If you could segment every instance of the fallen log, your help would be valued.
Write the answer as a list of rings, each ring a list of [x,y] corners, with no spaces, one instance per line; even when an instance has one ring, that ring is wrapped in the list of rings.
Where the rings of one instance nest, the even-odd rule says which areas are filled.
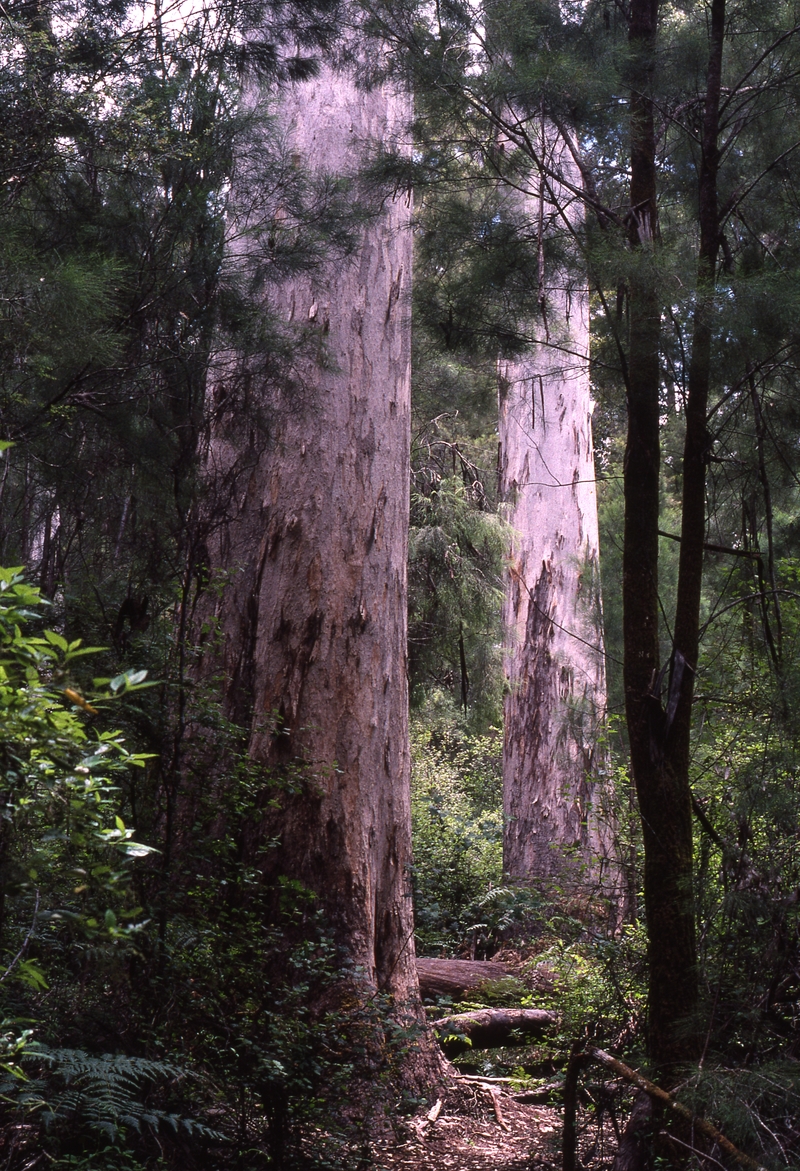
[[[715,1127],[710,1122],[695,1114],[687,1107],[672,1097],[669,1093],[650,1081],[642,1075],[598,1048],[589,1047],[586,1052],[588,1057],[596,1061],[645,1093],[650,1099],[661,1103],[691,1125],[693,1129],[718,1146],[725,1155],[748,1171],[766,1171],[758,1162],[742,1152]]]
[[[433,999],[438,996],[449,997],[456,1000],[468,992],[472,992],[487,982],[499,980],[513,974],[511,969],[505,964],[493,961],[475,961],[419,958],[416,962],[422,998]]]
[[[445,1055],[451,1058],[472,1048],[495,1048],[515,1045],[540,1038],[558,1028],[556,1015],[543,1010],[531,1009],[507,1009],[499,1008],[482,1010],[452,1015],[433,1022],[433,1026]]]

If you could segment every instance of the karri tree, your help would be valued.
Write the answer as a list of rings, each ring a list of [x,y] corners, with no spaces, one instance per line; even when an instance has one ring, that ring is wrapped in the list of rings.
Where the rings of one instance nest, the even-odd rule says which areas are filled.
[[[352,203],[354,222],[351,248],[286,281],[269,303],[302,348],[290,367],[255,379],[249,390],[253,418],[234,419],[211,449],[210,461],[221,466],[231,459],[232,434],[251,460],[235,518],[226,526],[216,554],[228,580],[217,604],[226,713],[248,732],[250,756],[265,767],[274,787],[261,830],[266,847],[258,859],[264,882],[299,884],[317,897],[358,996],[389,996],[397,1011],[423,1022],[416,974],[410,880],[409,758],[406,663],[406,568],[409,501],[411,202],[407,192],[372,188],[361,175],[377,150],[406,150],[411,95],[400,85],[359,86],[353,61],[285,88],[278,107],[291,164]],[[407,1066],[426,1076],[438,1068],[437,1059],[418,1054]]]
[[[548,236],[564,239],[579,231],[583,212],[578,171],[554,129],[541,122],[535,137],[552,174],[563,173],[574,184],[572,193],[535,168],[516,181],[506,201],[522,220],[521,228],[536,239],[538,254],[538,316],[530,322],[534,343],[525,353],[499,362],[499,487],[512,533],[504,606],[507,645],[504,750],[505,869],[517,879],[555,877],[584,868],[593,881],[612,883],[612,828],[597,770],[603,763],[603,724],[605,716],[605,673],[598,563],[599,547],[589,372],[588,290],[578,268],[573,274],[546,251]]]

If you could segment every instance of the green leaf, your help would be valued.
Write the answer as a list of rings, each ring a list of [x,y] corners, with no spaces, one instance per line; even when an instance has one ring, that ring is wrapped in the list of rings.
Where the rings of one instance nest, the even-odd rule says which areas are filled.
[[[31,960],[23,960],[19,963],[17,977],[19,981],[29,986],[38,991],[42,990],[46,990],[49,986],[44,974],[36,963]]]
[[[112,692],[116,693],[123,689],[130,690],[138,688],[142,686],[153,686],[153,684],[148,684],[144,683],[148,673],[148,670],[133,670],[132,669],[124,672],[111,679],[109,686]]]
[[[66,653],[70,647],[67,641],[62,635],[50,630],[46,630],[44,634],[47,641]]]

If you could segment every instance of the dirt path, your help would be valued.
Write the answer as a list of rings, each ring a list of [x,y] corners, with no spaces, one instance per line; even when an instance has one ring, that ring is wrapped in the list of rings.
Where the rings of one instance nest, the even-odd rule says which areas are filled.
[[[375,1152],[377,1167],[390,1171],[413,1168],[422,1171],[533,1171],[536,1167],[546,1171],[559,1166],[560,1112],[548,1107],[517,1102],[504,1088],[476,1083],[466,1083],[447,1089],[438,1118],[431,1122],[425,1114],[410,1120],[400,1141],[378,1148]],[[498,1119],[495,1101],[503,1124]]]

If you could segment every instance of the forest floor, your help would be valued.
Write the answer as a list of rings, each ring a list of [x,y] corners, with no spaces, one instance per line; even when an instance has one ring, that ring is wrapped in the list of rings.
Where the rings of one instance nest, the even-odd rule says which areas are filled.
[[[448,1088],[443,1097],[439,1116],[431,1120],[429,1110],[406,1121],[400,1134],[393,1141],[379,1144],[374,1151],[375,1165],[385,1171],[399,1171],[413,1168],[422,1171],[534,1171],[538,1168],[549,1171],[560,1167],[561,1113],[553,1107],[516,1101],[513,1095],[499,1086],[476,1082],[458,1082]]]
[[[556,1078],[552,1097],[542,1096],[547,1087],[531,1085],[526,1093],[524,1079],[507,1077],[481,1077],[481,1058],[490,1058],[498,1074],[542,1065],[543,1054],[536,1045],[526,1048],[469,1054],[470,1070],[449,1066],[453,1073],[432,1110],[428,1105],[415,1116],[394,1120],[392,1133],[373,1145],[374,1166],[382,1171],[508,1171],[562,1171],[563,1108]],[[594,1086],[583,1088],[576,1117],[578,1165],[585,1171],[606,1171],[612,1164],[632,1094],[625,1089],[610,1095]],[[493,957],[498,965],[503,965],[505,978],[514,977],[531,993],[553,991],[554,975],[542,965],[526,970],[522,953],[507,949]],[[453,968],[471,966],[450,962]],[[555,1077],[555,1068],[546,1070]]]

